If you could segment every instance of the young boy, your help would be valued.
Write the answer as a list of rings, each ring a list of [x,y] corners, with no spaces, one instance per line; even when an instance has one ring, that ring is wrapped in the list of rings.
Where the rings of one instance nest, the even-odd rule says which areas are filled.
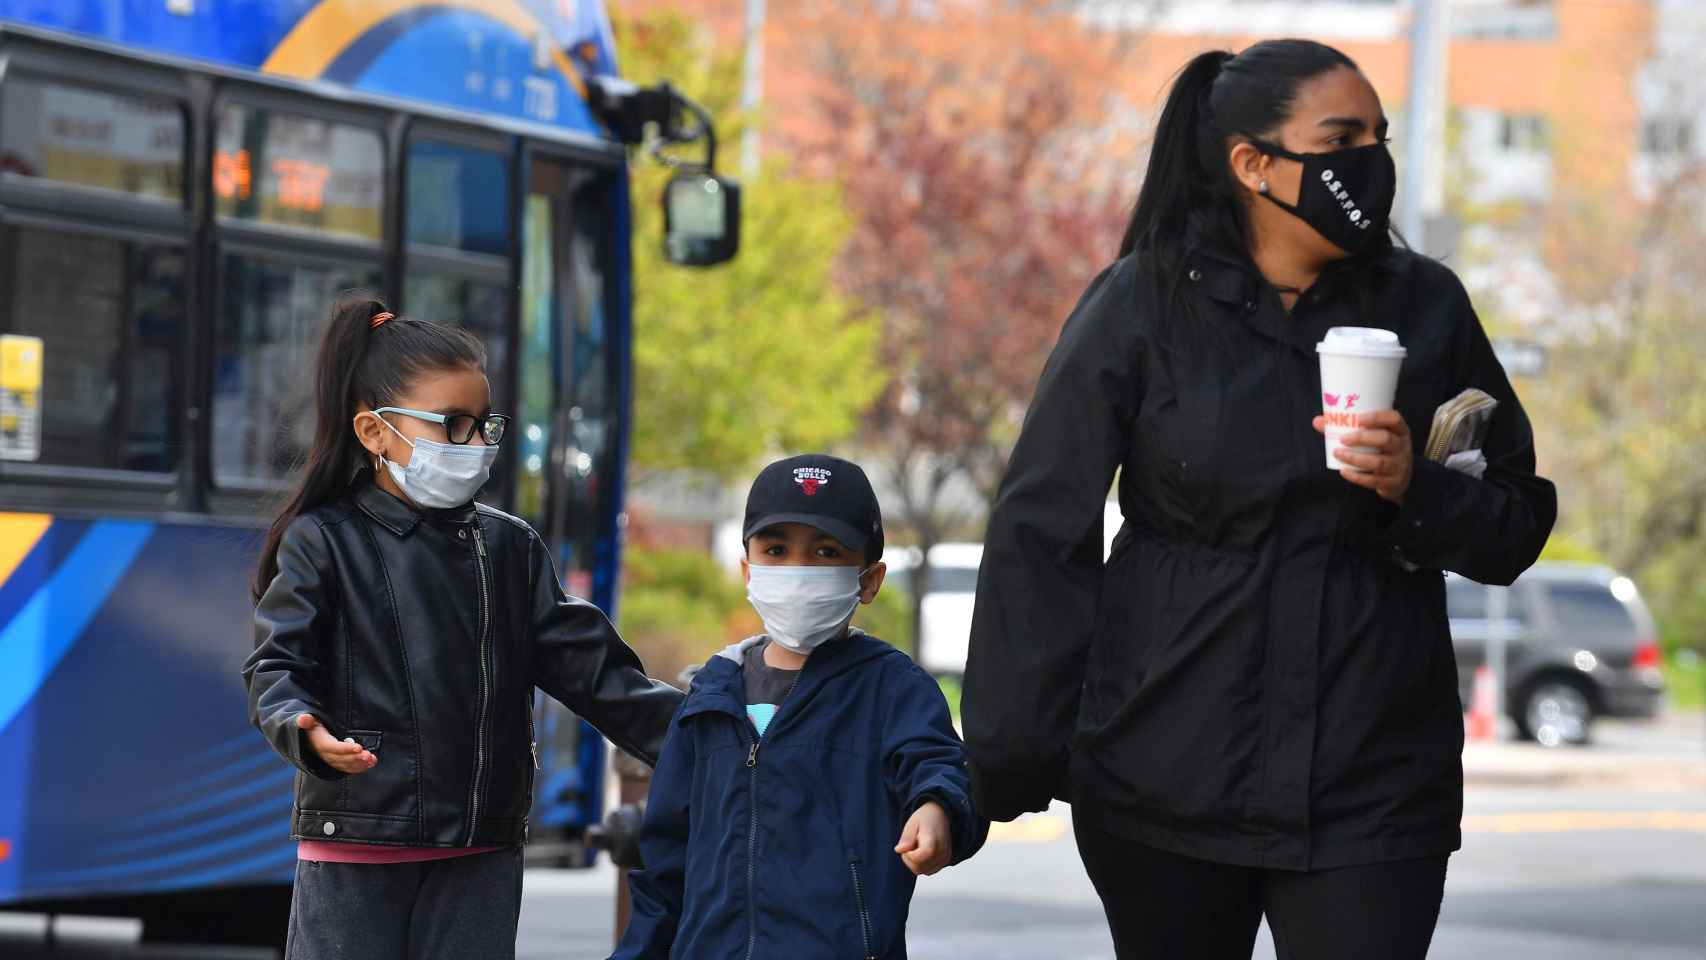
[[[964,752],[937,684],[902,652],[848,625],[859,603],[871,603],[884,580],[883,535],[878,503],[863,471],[852,462],[809,454],[770,464],[754,481],[745,510],[743,573],[767,634],[727,647],[699,671],[668,735],[652,783],[640,845],[647,868],[631,875],[632,919],[612,960],[648,958],[860,958],[904,960],[906,916],[917,877],[972,856],[987,834],[987,824],[971,808]]]

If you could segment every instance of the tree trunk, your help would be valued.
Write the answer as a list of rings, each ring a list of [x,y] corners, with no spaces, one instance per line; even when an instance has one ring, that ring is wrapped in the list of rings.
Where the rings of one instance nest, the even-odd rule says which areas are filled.
[[[935,538],[921,533],[918,546],[921,552],[920,561],[913,571],[911,580],[912,648],[909,652],[915,662],[921,662],[925,639],[924,634],[924,599],[929,589],[930,575],[929,552],[936,542]]]

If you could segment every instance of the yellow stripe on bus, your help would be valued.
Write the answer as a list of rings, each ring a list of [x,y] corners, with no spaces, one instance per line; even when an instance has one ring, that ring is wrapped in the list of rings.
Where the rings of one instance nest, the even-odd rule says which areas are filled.
[[[10,514],[0,513],[0,585],[4,585],[51,525],[52,517],[48,515],[30,514]]]
[[[390,17],[424,8],[451,8],[480,14],[500,22],[533,43],[547,27],[516,0],[323,0],[300,19],[260,67],[263,73],[306,79],[317,79],[353,44]],[[577,69],[552,39],[552,61],[583,100],[587,91]]]

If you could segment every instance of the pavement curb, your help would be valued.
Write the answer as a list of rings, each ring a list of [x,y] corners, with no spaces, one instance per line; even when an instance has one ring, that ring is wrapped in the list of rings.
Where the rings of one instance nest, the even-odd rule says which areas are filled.
[[[1546,788],[1620,787],[1653,790],[1706,788],[1706,760],[1674,760],[1659,758],[1608,758],[1591,755],[1577,758],[1566,754],[1553,757],[1551,751],[1538,753],[1539,748],[1483,747],[1466,751],[1464,757],[1464,778],[1466,787]]]

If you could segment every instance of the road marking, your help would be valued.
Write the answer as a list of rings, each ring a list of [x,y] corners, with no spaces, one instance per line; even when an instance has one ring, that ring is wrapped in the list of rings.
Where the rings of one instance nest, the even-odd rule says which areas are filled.
[[[1587,831],[1665,831],[1706,833],[1706,811],[1555,811],[1540,812],[1470,815],[1463,818],[1462,827],[1465,832],[1510,834],[1582,832]]]
[[[995,822],[990,825],[989,840],[993,842],[1046,843],[1058,840],[1068,832],[1069,826],[1065,818],[1054,816],[1023,817],[1013,822]]]

